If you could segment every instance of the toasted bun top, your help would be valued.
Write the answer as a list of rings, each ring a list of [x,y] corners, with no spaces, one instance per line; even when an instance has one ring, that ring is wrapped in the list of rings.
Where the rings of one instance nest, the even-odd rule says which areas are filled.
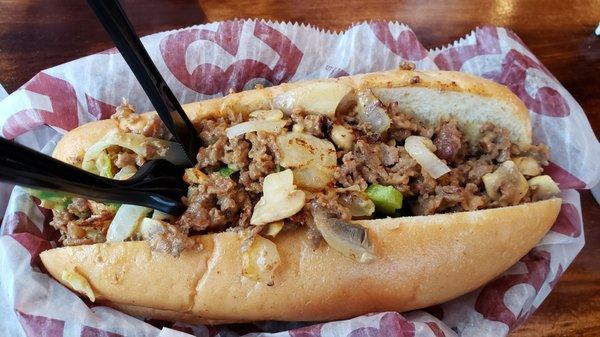
[[[401,70],[387,71],[329,79],[313,80],[282,84],[278,86],[252,90],[230,94],[224,97],[186,104],[182,106],[194,124],[197,124],[201,119],[226,113],[232,111],[246,114],[255,110],[270,109],[273,98],[282,93],[301,86],[309,86],[314,83],[332,81],[343,83],[357,90],[371,88],[385,105],[396,104],[399,109],[427,123],[434,124],[440,119],[454,117],[472,142],[476,139],[480,128],[484,123],[489,122],[509,130],[512,141],[520,146],[531,145],[531,126],[528,112],[523,102],[506,87],[485,79],[459,72],[439,71],[428,71],[424,72]],[[56,147],[53,156],[64,161],[71,162],[70,158],[80,155],[90,146],[99,140],[109,129],[118,127],[115,121],[105,120],[82,125],[66,134]]]

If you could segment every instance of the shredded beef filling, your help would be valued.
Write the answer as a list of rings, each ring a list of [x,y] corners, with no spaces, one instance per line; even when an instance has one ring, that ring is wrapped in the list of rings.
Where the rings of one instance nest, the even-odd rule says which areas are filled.
[[[53,219],[49,224],[61,232],[61,236],[58,241],[67,246],[106,242],[106,234],[108,227],[114,216],[114,210],[100,203],[80,198],[73,198],[70,204],[64,209],[53,209]]]
[[[467,145],[464,139],[463,134],[459,131],[455,121],[451,120],[452,121],[444,122],[437,130],[433,142],[436,147],[436,154],[439,158],[447,161],[448,162],[453,162],[459,153],[462,147]]]
[[[321,115],[314,115],[296,112],[297,113],[292,114],[291,117],[296,129],[301,131],[305,133],[311,134],[317,137],[321,138],[325,138],[330,136],[331,130],[333,126],[333,122],[327,116]]]
[[[465,211],[510,205],[509,197],[491,200],[486,194],[482,178],[485,174],[493,172],[503,162],[517,156],[528,156],[533,158],[541,165],[547,164],[548,148],[541,145],[522,150],[510,142],[508,131],[488,123],[482,126],[480,141],[474,146],[469,145],[456,120],[443,120],[435,127],[429,127],[392,106],[388,111],[391,125],[385,134],[374,137],[370,134],[369,127],[351,114],[343,116],[336,122],[351,130],[356,139],[350,151],[338,150],[338,166],[334,172],[334,186],[346,188],[358,186],[362,191],[371,184],[392,185],[402,193],[408,206],[404,214],[426,215],[435,213]],[[206,185],[192,186],[192,197],[188,199],[190,207],[179,223],[191,228],[213,230],[233,226],[247,226],[252,210],[252,200],[258,200],[262,190],[262,182],[265,176],[277,170],[278,160],[276,135],[264,132],[252,132],[228,140],[225,134],[226,127],[241,121],[241,116],[227,116],[201,122],[201,136],[207,145],[200,150],[198,167],[206,172],[213,172],[225,166],[235,167],[237,172],[228,178],[211,175],[228,191],[206,192]],[[404,140],[412,134],[431,138],[436,148],[435,154],[451,168],[450,172],[436,180],[427,174],[403,147]],[[327,140],[334,122],[323,115],[310,115],[296,112],[287,118],[292,130],[301,131]],[[333,205],[329,209],[336,209],[341,217],[348,218],[341,194],[332,191],[314,194],[308,198],[322,204]],[[244,196],[241,205],[224,209],[219,199],[234,190]],[[290,220],[309,223],[301,213]],[[510,187],[505,187],[502,193],[511,195]],[[522,202],[531,200],[525,197]]]
[[[357,185],[364,189],[370,184],[392,185],[404,193],[410,193],[409,184],[410,178],[418,176],[420,168],[416,162],[408,154],[402,147],[390,146],[383,143],[371,143],[362,139],[357,141],[352,151],[345,154],[341,160],[342,163],[336,169],[334,173],[334,177],[337,183],[343,187],[348,187]]]
[[[247,227],[252,214],[253,204],[249,194],[240,185],[230,178],[224,177],[217,173],[211,173],[205,181],[191,188],[187,201],[189,206],[185,213],[181,216],[177,223],[182,228],[186,230],[202,231],[206,230],[213,231],[219,231],[234,224],[243,227]]]
[[[197,244],[194,239],[190,238],[188,235],[188,231],[182,230],[181,227],[169,224],[166,224],[164,230],[152,234],[148,239],[148,243],[151,249],[154,251],[160,252],[172,255],[176,257],[180,255],[183,251],[194,247],[197,249],[202,249],[201,245]]]
[[[258,195],[262,192],[262,182],[267,175],[275,172],[277,168],[276,161],[278,148],[276,144],[276,140],[275,135],[261,131],[253,133],[249,133],[244,137],[250,142],[250,148],[247,155],[249,165],[240,167],[239,181],[248,192]]]
[[[506,206],[534,200],[531,188],[524,196],[517,183],[518,179],[508,179],[498,186],[497,197],[491,198],[482,179],[487,174],[496,172],[506,161],[525,157],[539,168],[548,164],[549,149],[544,145],[533,145],[523,149],[511,143],[508,130],[486,123],[479,130],[480,135],[478,144],[470,144],[457,121],[453,119],[441,120],[436,125],[430,126],[401,111],[398,106],[393,105],[385,108],[389,117],[389,126],[385,131],[376,133],[367,122],[358,118],[355,110],[336,118],[307,114],[296,110],[289,116],[283,116],[287,126],[282,132],[301,132],[336,143],[332,137],[332,128],[342,126],[353,141],[351,146],[336,146],[337,163],[329,189],[318,191],[307,191],[304,209],[285,220],[286,229],[307,225],[310,239],[317,245],[322,239],[312,220],[311,209],[316,207],[345,220],[381,216],[376,213],[372,215],[374,203],[366,197],[365,189],[372,184],[392,186],[402,193],[405,205],[399,215],[425,215]],[[189,234],[232,230],[239,230],[249,235],[248,242],[266,226],[250,226],[254,205],[262,197],[264,177],[283,169],[280,163],[281,154],[276,141],[278,134],[261,131],[249,132],[231,139],[225,134],[228,127],[246,121],[242,114],[231,113],[203,120],[197,125],[203,146],[199,149],[194,170],[199,175],[186,180],[190,185],[188,196],[183,200],[189,207],[181,217],[165,224],[164,230],[152,234],[147,240],[153,250],[177,256],[184,250],[194,246],[194,240],[189,238]],[[105,241],[107,229],[115,213],[100,203],[75,198],[65,209],[54,211],[54,219],[51,224],[61,232],[61,240],[64,245],[88,244]],[[431,177],[404,148],[404,141],[411,136],[420,136],[432,139],[436,154],[451,170],[437,179]],[[123,104],[112,118],[117,121],[121,130],[168,140],[170,136],[156,115],[145,119],[135,115],[129,105]],[[116,171],[129,166],[140,166],[145,160],[130,151],[111,147],[108,152]]]

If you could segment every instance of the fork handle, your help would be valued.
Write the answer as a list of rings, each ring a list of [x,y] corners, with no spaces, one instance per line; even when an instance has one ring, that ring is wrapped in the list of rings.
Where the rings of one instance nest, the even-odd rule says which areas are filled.
[[[130,204],[150,207],[171,214],[180,214],[185,211],[185,206],[175,199],[167,198],[163,196],[150,193],[152,191],[140,191],[118,188],[120,187],[91,187],[87,184],[83,184],[61,178],[49,176],[39,172],[25,169],[26,168],[15,163],[0,159],[0,180],[8,181],[23,186],[52,190],[58,190],[67,194],[80,196],[102,202],[115,202],[125,204]]]
[[[187,189],[187,185],[180,178],[176,183],[171,176],[154,176],[155,171],[162,172],[168,172],[175,176],[183,176],[183,169],[179,166],[170,163],[164,160],[154,160],[153,164],[142,166],[135,176],[127,180],[116,180],[100,176],[71,165],[17,143],[5,139],[0,137],[0,151],[3,160],[19,164],[23,170],[36,171],[48,176],[62,178],[67,177],[72,181],[87,185],[91,187],[144,189],[162,187],[167,187],[183,189]]]
[[[185,206],[179,201],[176,191],[172,191],[168,197],[164,195],[165,189],[152,188],[152,180],[145,185],[141,179],[134,185],[127,181],[121,181],[105,178],[88,172],[62,162],[56,159],[0,137],[0,180],[28,187],[55,190],[100,201],[124,203],[150,207],[171,214],[180,214],[185,210]]]
[[[93,10],[141,85],[163,122],[176,139],[182,146],[191,165],[196,162],[196,156],[199,146],[199,141],[194,127],[173,93],[166,83],[142,44],[119,2],[115,0],[86,0]]]

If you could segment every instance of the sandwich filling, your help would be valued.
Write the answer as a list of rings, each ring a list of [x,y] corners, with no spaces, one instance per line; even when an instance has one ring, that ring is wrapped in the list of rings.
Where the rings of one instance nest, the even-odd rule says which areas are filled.
[[[441,118],[434,124],[428,124],[394,104],[384,105],[372,89],[356,90],[336,82],[323,82],[289,91],[274,98],[270,109],[238,113],[231,111],[199,121],[196,126],[203,145],[197,155],[197,164],[187,170],[183,178],[189,185],[188,195],[182,200],[189,208],[178,218],[132,205],[105,205],[79,198],[65,198],[58,202],[41,199],[54,213],[53,226],[60,230],[62,245],[90,244],[107,241],[146,240],[153,250],[178,256],[185,249],[200,249],[190,235],[235,230],[244,240],[244,275],[272,284],[272,271],[278,262],[276,246],[266,237],[305,226],[314,245],[327,244],[342,254],[359,262],[366,262],[375,258],[367,231],[351,220],[458,212],[514,205],[551,198],[560,191],[549,176],[543,174],[543,167],[548,164],[549,149],[543,144],[521,147],[513,143],[508,130],[489,123],[484,124],[474,132],[454,117]],[[99,174],[118,179],[127,179],[148,159],[172,155],[168,133],[156,116],[146,119],[134,114],[131,106],[124,103],[113,117],[120,127],[113,139],[126,139],[130,134],[145,140],[136,147],[125,141],[115,142],[101,148],[98,154],[73,158],[72,162]]]

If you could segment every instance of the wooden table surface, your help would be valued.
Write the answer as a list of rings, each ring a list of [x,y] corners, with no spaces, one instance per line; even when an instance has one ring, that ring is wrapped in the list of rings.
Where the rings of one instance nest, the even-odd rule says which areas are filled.
[[[265,1],[247,0],[230,1],[220,0],[197,1],[177,0],[165,1],[124,0],[124,5],[139,33],[144,35],[156,32],[200,23],[237,18],[259,18],[302,22],[333,30],[343,30],[354,22],[372,19],[396,20],[409,24],[427,49],[448,43],[465,34],[478,25],[499,25],[514,30],[584,108],[597,135],[600,134],[600,39],[593,33],[600,20],[600,0],[567,1],[561,0],[529,1],[510,0],[482,1],[455,0],[451,1],[436,1],[350,0],[338,1],[306,0],[296,3],[278,0]],[[10,93],[41,70],[83,56],[112,47],[111,42],[82,0],[0,0],[0,82]],[[515,332],[513,336],[600,336],[600,208],[589,191],[583,191],[581,195],[587,245],[561,279],[557,287],[530,320]]]

